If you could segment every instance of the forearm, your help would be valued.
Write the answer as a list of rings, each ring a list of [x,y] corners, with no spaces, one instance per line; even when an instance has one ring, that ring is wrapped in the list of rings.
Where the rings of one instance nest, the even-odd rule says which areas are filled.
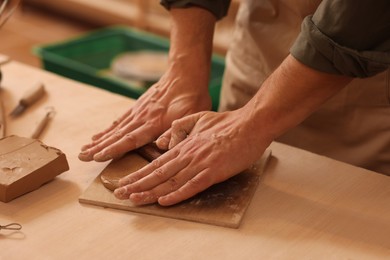
[[[308,67],[289,55],[284,61],[264,83],[253,99],[243,108],[250,116],[249,118],[254,127],[261,130],[267,140],[270,142],[301,122],[313,112],[322,104],[346,85],[353,78],[320,72]]]
[[[195,80],[203,83],[204,90],[207,90],[210,72],[212,49],[213,36],[216,19],[214,15],[205,9],[195,7],[189,8],[175,8],[171,9],[172,25],[170,38],[171,44],[169,56],[171,67],[175,72],[191,74]]]

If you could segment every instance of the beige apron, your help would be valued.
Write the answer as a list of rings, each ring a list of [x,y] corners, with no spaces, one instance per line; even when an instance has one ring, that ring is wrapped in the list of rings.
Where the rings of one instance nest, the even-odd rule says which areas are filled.
[[[291,130],[277,140],[307,150],[385,174],[390,175],[390,83],[389,70],[374,77],[365,79],[356,79],[297,127]],[[226,58],[226,67],[220,103],[220,111],[231,110],[241,107],[257,92],[258,88],[265,79],[282,61],[288,54],[291,46],[299,32],[301,23],[304,17],[313,12],[321,1],[300,0],[295,1],[285,0],[243,0],[237,16],[236,27],[233,39]]]

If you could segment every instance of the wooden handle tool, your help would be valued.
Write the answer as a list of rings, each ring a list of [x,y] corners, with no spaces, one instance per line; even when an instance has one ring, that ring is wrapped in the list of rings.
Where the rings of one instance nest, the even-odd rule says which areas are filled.
[[[5,113],[3,101],[2,100],[0,95],[0,139],[6,136],[6,128]],[[1,92],[0,94],[1,96]]]
[[[36,139],[38,139],[45,128],[55,113],[55,111],[53,107],[50,107],[45,114],[38,123],[32,133],[31,138]]]
[[[18,105],[15,108],[10,114],[12,116],[17,116],[24,112],[26,108],[30,106],[44,96],[45,92],[45,91],[44,87],[42,83],[36,83],[35,85],[26,92],[20,100]]]
[[[1,94],[1,85],[0,88],[0,139],[6,136],[6,121],[5,110]],[[2,79],[2,73],[0,69],[0,83]]]

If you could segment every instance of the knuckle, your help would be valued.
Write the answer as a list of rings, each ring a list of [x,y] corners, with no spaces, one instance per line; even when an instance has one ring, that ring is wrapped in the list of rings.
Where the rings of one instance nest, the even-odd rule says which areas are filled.
[[[124,135],[123,139],[126,145],[138,147],[141,146],[137,144],[137,139],[132,133],[128,133]]]
[[[112,127],[117,127],[115,126],[119,125],[120,121],[118,120],[114,120],[112,123]]]
[[[161,180],[165,180],[165,175],[166,175],[164,170],[161,168],[157,168],[157,169],[153,171],[153,175],[157,177],[157,178]]]
[[[172,153],[175,158],[177,158],[180,154],[180,149],[174,149],[176,150],[171,150]],[[182,159],[184,159],[183,157]]]
[[[122,138],[124,134],[123,133],[121,130],[116,130],[113,134],[114,139],[118,140]]]
[[[182,125],[180,120],[178,119],[176,120],[174,120],[171,125],[171,127],[173,131],[177,131],[181,129],[181,125]]]
[[[213,183],[213,181],[209,178],[202,177],[196,176],[188,181],[187,184],[188,184],[190,189],[193,190],[198,191],[203,190],[212,185]]]
[[[158,158],[156,159],[151,162],[153,168],[157,169],[158,168],[162,165],[161,160]]]
[[[178,181],[175,177],[173,177],[169,179],[168,182],[169,185],[172,191],[177,190],[180,186],[179,182]]]
[[[203,182],[198,178],[194,178],[190,179],[187,183],[192,189],[196,189],[200,188],[203,184]]]
[[[124,135],[124,140],[125,138],[126,142],[133,142],[135,139],[134,135],[130,134],[132,133],[128,133]]]
[[[159,197],[155,192],[151,190],[152,191],[148,191],[143,193],[145,203],[146,202],[150,202],[155,201]]]
[[[138,192],[143,190],[143,187],[137,182],[130,184],[126,186],[129,193],[131,193]]]
[[[137,180],[139,180],[134,177],[125,177],[121,179],[120,179],[118,183],[119,183],[120,186],[122,186],[126,185],[131,184],[137,181]]]

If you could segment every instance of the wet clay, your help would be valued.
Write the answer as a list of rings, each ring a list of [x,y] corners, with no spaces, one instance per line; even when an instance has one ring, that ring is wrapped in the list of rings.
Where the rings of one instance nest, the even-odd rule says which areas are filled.
[[[260,178],[264,170],[272,151],[267,150],[263,155],[253,166],[239,174],[223,182],[213,185],[206,190],[185,201],[169,207],[165,207],[161,206],[156,203],[142,206],[133,205],[130,200],[120,200],[115,197],[110,190],[114,189],[117,185],[118,180],[123,176],[135,171],[149,163],[146,159],[142,158],[138,153],[131,152],[116,160],[112,161],[92,183],[87,189],[79,198],[79,202],[100,206],[154,215],[217,225],[228,227],[237,228],[239,225],[258,185]]]
[[[118,183],[120,179],[137,170],[148,164],[150,162],[162,155],[165,151],[159,149],[154,143],[150,143],[136,150],[136,153],[142,157],[134,156],[133,162],[129,164],[124,162],[123,160],[117,160],[112,163],[104,170],[100,176],[101,181],[106,188],[112,191],[119,187]]]
[[[56,176],[68,170],[69,166],[65,154],[58,149],[44,145],[41,141],[34,139],[16,136],[13,135],[0,139],[0,201],[8,202],[26,193],[34,190],[53,179]]]
[[[111,162],[103,171],[100,176],[100,179],[103,185],[108,189],[112,191],[119,187],[118,183],[121,178],[127,176],[127,175],[136,171],[149,163],[149,161],[142,157],[138,156],[138,154],[131,155],[126,155],[131,157],[131,161],[121,159]]]

